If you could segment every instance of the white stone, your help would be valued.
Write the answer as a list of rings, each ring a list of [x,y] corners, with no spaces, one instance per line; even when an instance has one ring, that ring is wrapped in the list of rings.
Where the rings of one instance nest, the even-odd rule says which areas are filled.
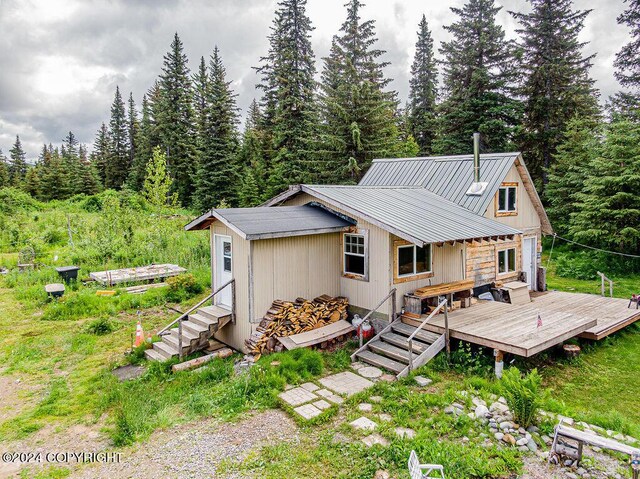
[[[354,429],[365,430],[374,430],[377,428],[377,424],[371,420],[363,416],[351,422],[350,424]]]
[[[327,399],[327,400],[335,404],[339,405],[343,403],[344,401],[344,399],[337,395],[333,394],[325,398]]]
[[[414,379],[417,384],[421,387],[425,387],[429,385],[433,382],[431,379],[423,377],[424,376],[415,376]]]
[[[528,442],[529,441],[525,438],[521,438],[516,441],[516,445],[521,446],[526,446],[526,445]]]
[[[318,395],[327,398],[335,394],[331,391],[323,388],[324,389],[319,389],[313,392]]]
[[[307,420],[320,415],[322,411],[313,405],[311,404],[307,404],[294,408],[294,411]]]
[[[378,433],[374,433],[362,439],[362,442],[368,447],[372,447],[375,445],[380,445],[385,447],[389,445],[389,441],[379,434]]]
[[[503,439],[504,435],[503,433],[499,432],[498,432],[494,434],[494,436],[497,441],[501,441]]]
[[[306,382],[308,383],[305,383],[300,386],[310,392],[313,392],[321,388],[315,384],[310,382]]]
[[[351,368],[357,371],[358,370],[361,368],[366,366],[367,365],[361,362],[357,361],[352,363],[351,364]]]
[[[410,428],[398,427],[397,426],[394,430],[397,436],[402,439],[406,438],[408,439],[412,439],[416,436],[416,431]]]
[[[312,404],[312,405],[321,410],[323,410],[327,409],[331,407],[331,404],[324,400],[320,400],[313,403]]]
[[[381,403],[383,399],[381,396],[372,396],[368,399],[372,402],[375,403]]]
[[[392,420],[392,416],[388,414],[384,413],[377,414],[379,419],[384,422],[391,422]]]
[[[574,419],[572,419],[572,418],[560,415],[557,416],[558,421],[570,426],[574,424]]]
[[[484,405],[482,404],[478,404],[474,412],[476,417],[479,418],[486,418],[486,417],[489,412],[488,408]]]
[[[382,376],[383,372],[382,370],[376,367],[371,366],[367,366],[361,368],[357,370],[357,373],[361,376],[365,378],[372,379],[378,378]]]
[[[372,410],[372,404],[368,403],[362,403],[358,405],[358,409],[362,412],[371,412]]]

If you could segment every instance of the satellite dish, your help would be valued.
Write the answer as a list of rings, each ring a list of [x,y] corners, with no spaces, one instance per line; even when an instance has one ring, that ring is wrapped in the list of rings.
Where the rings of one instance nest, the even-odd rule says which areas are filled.
[[[487,188],[488,184],[487,182],[476,182],[472,183],[468,190],[467,189],[466,195],[471,196],[481,196]]]

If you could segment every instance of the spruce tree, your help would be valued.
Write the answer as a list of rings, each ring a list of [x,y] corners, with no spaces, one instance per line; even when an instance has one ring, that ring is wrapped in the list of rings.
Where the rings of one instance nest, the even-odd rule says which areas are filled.
[[[520,143],[529,169],[534,179],[545,185],[547,181],[546,172],[552,166],[558,146],[561,142],[569,120],[576,116],[585,117],[598,115],[597,93],[593,86],[594,82],[588,75],[594,55],[584,56],[581,51],[586,43],[577,40],[590,10],[579,11],[572,10],[572,0],[528,0],[534,9],[529,13],[510,12],[520,24],[521,46],[523,53],[521,71],[525,79],[520,91],[525,103],[525,112]]]
[[[316,177],[319,182],[357,182],[375,157],[398,156],[402,150],[395,114],[395,93],[383,90],[390,80],[385,78],[382,69],[388,64],[379,59],[385,52],[374,47],[376,41],[374,20],[361,21],[360,10],[364,5],[359,0],[351,0],[347,5],[347,18],[341,27],[340,34],[334,37],[329,56],[325,58],[320,84],[321,129],[319,153],[320,162]]]
[[[201,156],[197,173],[194,203],[199,210],[206,210],[214,207],[223,201],[231,204],[235,202],[235,189],[238,182],[238,173],[235,162],[237,147],[237,109],[235,101],[236,95],[232,92],[218,48],[216,46],[210,59],[209,72],[209,80],[203,124]]]
[[[25,178],[27,171],[26,154],[23,149],[19,136],[17,134],[16,140],[13,146],[10,150],[9,177],[11,185],[17,187],[21,186]]]
[[[576,117],[568,123],[563,142],[558,147],[556,160],[549,170],[548,183],[545,189],[545,197],[547,204],[547,212],[556,232],[562,235],[568,233],[571,218],[579,211],[577,196],[581,191],[584,183],[591,173],[590,164],[600,154],[601,125],[592,118],[582,118]]]
[[[97,173],[100,184],[106,187],[106,174],[107,164],[109,160],[110,152],[110,144],[111,144],[108,127],[103,122],[96,135],[91,155],[91,161]]]
[[[155,106],[158,112],[154,115],[162,148],[166,155],[170,175],[174,178],[173,187],[178,196],[180,203],[185,206],[190,204],[193,190],[193,181],[197,168],[197,150],[196,146],[192,87],[187,57],[183,50],[183,44],[176,32],[168,52],[165,56],[158,84],[159,90],[159,97]]]
[[[263,144],[264,132],[262,128],[262,115],[257,103],[254,99],[249,108],[248,114],[242,139],[242,144],[238,154],[238,161],[241,173],[240,186],[238,192],[238,205],[242,207],[249,207],[256,206],[267,200],[269,196],[267,188],[268,178],[267,166],[263,154]]]
[[[640,124],[627,121],[618,121],[610,124],[607,129],[601,155],[591,162],[589,177],[585,180],[582,192],[577,195],[579,212],[572,217],[570,231],[577,240],[588,244],[631,254],[640,254],[640,196],[638,190],[640,163]]]
[[[153,148],[159,144],[159,143],[153,111],[153,105],[149,98],[155,95],[156,88],[154,86],[147,94],[143,95],[142,104],[142,113],[140,123],[137,132],[137,137],[135,143],[136,147],[134,155],[134,160],[130,172],[129,179],[129,183],[134,190],[139,191],[142,189],[144,180],[146,173],[146,166],[153,154]]]
[[[418,37],[414,58],[411,68],[411,72],[409,96],[409,103],[407,109],[407,116],[409,130],[419,146],[419,154],[424,156],[432,153],[436,132],[436,108],[437,86],[437,68],[433,50],[433,40],[424,14],[419,24]]]
[[[261,59],[262,66],[258,68],[262,78],[259,87],[264,90],[264,99],[265,125],[269,130],[273,151],[270,161],[273,177],[271,183],[271,193],[275,194],[290,184],[305,182],[310,179],[312,141],[317,121],[317,115],[314,103],[315,85],[315,60],[310,38],[313,28],[310,20],[306,13],[307,0],[280,0],[277,5],[275,17],[268,40],[269,44],[268,54]]]
[[[609,112],[613,119],[627,119],[633,121],[640,121],[640,0],[624,0],[628,5],[626,9],[617,19],[618,24],[626,25],[630,29],[631,41],[623,46],[616,56],[614,63],[615,71],[614,75],[621,85],[629,91],[620,91],[610,98],[608,106]]]
[[[28,168],[23,185],[23,190],[29,194],[34,198],[39,199],[41,198],[41,191],[40,170],[40,166],[34,166],[29,168]]]
[[[2,188],[10,186],[9,169],[7,163],[7,159],[0,148],[0,188]]]
[[[127,138],[128,142],[127,147],[128,152],[129,176],[130,174],[130,169],[134,163],[136,151],[139,125],[138,114],[132,93],[130,93],[128,101],[127,122]]]
[[[435,148],[442,154],[458,154],[469,153],[472,148],[472,136],[474,132],[481,132],[484,149],[488,151],[503,151],[511,149],[515,131],[521,119],[521,104],[515,99],[514,86],[519,74],[515,65],[516,51],[514,42],[506,40],[504,30],[495,19],[502,7],[495,6],[494,0],[470,0],[461,8],[450,8],[459,17],[453,24],[444,27],[452,36],[451,40],[442,44],[440,51],[443,56],[443,87],[445,98],[440,108],[439,129],[440,137]]]
[[[109,154],[105,168],[105,188],[119,189],[123,186],[128,176],[130,164],[128,147],[129,143],[127,131],[127,121],[125,107],[118,87],[117,86],[111,110],[111,116],[109,126],[109,137],[110,141]]]

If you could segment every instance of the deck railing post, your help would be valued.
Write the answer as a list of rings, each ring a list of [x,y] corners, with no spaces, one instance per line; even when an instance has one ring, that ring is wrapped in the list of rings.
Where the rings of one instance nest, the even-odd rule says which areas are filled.
[[[410,373],[413,369],[413,339],[409,338],[408,342],[409,354],[409,358],[408,369]]]
[[[392,313],[391,321],[392,323],[395,319],[396,315],[396,291],[395,287],[392,291],[392,309],[391,307]]]
[[[182,323],[182,319],[181,318],[178,322],[178,350],[179,360],[182,361],[183,357],[182,345],[183,341],[182,334],[183,327]]]
[[[232,324],[236,324],[236,294],[235,279],[231,279],[232,300],[232,305],[231,318]]]
[[[450,345],[450,334],[449,330],[448,311],[448,304],[445,304],[444,309],[445,334],[446,350],[447,358],[447,362],[450,362],[450,356],[451,352]]]

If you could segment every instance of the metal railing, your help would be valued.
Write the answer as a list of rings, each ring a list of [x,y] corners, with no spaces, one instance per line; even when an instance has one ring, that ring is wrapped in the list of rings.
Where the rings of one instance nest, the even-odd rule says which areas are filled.
[[[231,319],[232,323],[235,323],[236,310],[235,291],[235,279],[231,279],[186,311],[158,332],[158,336],[162,336],[170,333],[170,329],[178,322],[178,351],[179,359],[182,360],[183,356],[183,338],[182,323],[193,311],[199,308],[208,301],[214,298],[216,294],[217,294],[230,285],[231,285],[232,295],[232,302]]]
[[[430,313],[408,338],[408,367],[409,373],[413,368],[413,340],[419,331],[421,331],[428,321],[434,317],[444,306],[445,340],[448,360],[450,353],[449,333],[448,314],[448,301],[445,299]]]
[[[601,278],[601,294],[604,298],[605,294],[605,280],[609,282],[609,293],[610,297],[613,297],[613,286],[614,282],[602,273],[598,271],[597,273]]]

